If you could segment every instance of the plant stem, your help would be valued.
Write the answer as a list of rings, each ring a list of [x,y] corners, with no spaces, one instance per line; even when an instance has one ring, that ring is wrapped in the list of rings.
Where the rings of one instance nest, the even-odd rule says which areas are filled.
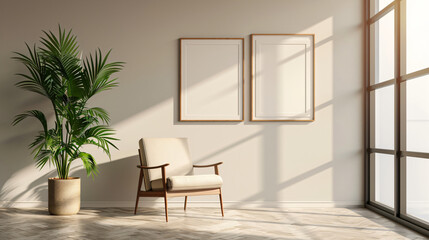
[[[61,140],[61,147],[62,147],[64,143],[63,140],[63,129],[62,122],[58,114],[58,113],[54,100],[51,99],[51,103],[52,103],[55,114],[57,127]],[[60,155],[61,159],[59,159],[56,157],[55,156],[55,161],[56,161],[58,177],[61,179],[67,178],[63,172],[65,170],[63,169],[64,163],[63,161],[65,156],[64,151],[61,151]]]

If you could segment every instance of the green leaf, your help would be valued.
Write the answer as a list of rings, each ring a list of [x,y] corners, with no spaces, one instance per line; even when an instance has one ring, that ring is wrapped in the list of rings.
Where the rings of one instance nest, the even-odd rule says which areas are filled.
[[[94,175],[92,176],[97,175],[98,172],[97,165],[92,155],[88,153],[82,152],[80,152],[78,156],[82,161],[87,173],[87,176]]]
[[[26,112],[15,116],[14,121],[13,119],[12,125],[16,125],[17,124],[28,117],[33,117],[38,119],[42,125],[44,131],[46,135],[47,131],[47,122],[44,113],[38,110],[32,110],[30,111],[26,111]]]
[[[109,115],[105,109],[98,107],[92,107],[94,108],[85,109],[87,110],[83,113],[86,115],[88,115],[94,118],[95,118],[97,123],[100,122],[99,119],[102,122],[106,123],[106,124],[110,122],[110,118]]]
[[[43,168],[49,160],[52,154],[53,153],[49,150],[41,150],[35,157],[36,165],[39,169]]]
[[[123,67],[124,63],[122,62],[118,62],[106,63],[111,51],[110,51],[103,57],[100,49],[94,53],[94,57],[91,53],[90,55],[91,56],[84,61],[83,70],[83,77],[88,87],[87,96],[89,98],[94,95],[100,92],[108,90],[114,87],[118,86],[117,79],[110,79],[111,75],[120,71]]]

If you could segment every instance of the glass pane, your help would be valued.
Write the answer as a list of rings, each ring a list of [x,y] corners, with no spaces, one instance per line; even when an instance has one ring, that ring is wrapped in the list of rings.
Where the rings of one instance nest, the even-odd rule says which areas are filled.
[[[407,118],[406,127],[406,142],[407,140],[406,147],[408,151],[425,152],[429,152],[429,83],[429,76],[424,76],[414,79],[410,80],[406,82],[406,120]]]
[[[407,0],[406,5],[406,72],[409,73],[417,71],[429,67],[429,33],[427,29],[429,25],[429,0]]]
[[[406,185],[407,199],[406,208],[408,214],[426,221],[429,222],[429,192],[428,188],[429,178],[429,159],[416,158],[412,157],[407,157],[406,162],[406,179],[407,183]]]
[[[394,155],[381,154],[377,153],[375,155],[375,201],[383,204],[389,207],[394,207]]]
[[[394,86],[393,85],[375,90],[371,92],[371,128],[372,138],[371,147],[379,148],[384,149],[394,149]]]
[[[395,34],[394,25],[394,11],[391,11],[386,15],[378,21],[371,25],[370,29],[371,39],[371,61],[370,65],[371,77],[371,84],[374,84],[390,80],[394,78],[394,32]]]
[[[372,16],[379,12],[380,11],[392,2],[394,1],[392,0],[371,0],[370,10],[371,16]]]

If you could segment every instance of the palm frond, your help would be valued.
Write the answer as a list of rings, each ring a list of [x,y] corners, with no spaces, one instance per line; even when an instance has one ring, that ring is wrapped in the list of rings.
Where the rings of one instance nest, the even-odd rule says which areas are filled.
[[[33,117],[38,119],[42,125],[45,133],[46,134],[48,129],[47,128],[47,121],[45,116],[44,113],[38,110],[30,110],[18,115],[16,115],[12,123],[12,125],[16,125],[17,124],[28,117]]]
[[[95,126],[90,128],[85,131],[83,135],[79,138],[74,139],[74,140],[77,144],[81,146],[86,145],[94,145],[100,148],[107,154],[109,158],[111,158],[110,149],[110,147],[115,147],[113,148],[118,149],[117,146],[111,141],[116,141],[120,139],[118,139],[113,137],[115,131],[106,126],[100,125],[99,126]]]
[[[94,108],[89,108],[84,110],[83,114],[95,118],[97,123],[101,122],[99,121],[106,123],[107,125],[110,121],[110,119],[109,115],[105,109],[98,107],[92,107]]]
[[[55,55],[59,56],[63,54],[71,55],[77,57],[79,51],[78,50],[79,47],[77,43],[77,36],[73,35],[71,30],[66,34],[65,30],[59,26],[58,33],[58,37],[50,31],[42,31],[46,35],[43,37],[41,37],[41,42],[44,47],[43,49]]]
[[[48,32],[44,31],[45,37],[42,37],[41,40],[43,47],[40,48],[41,52],[46,59],[49,67],[55,72],[59,74],[62,78],[67,79],[67,92],[68,96],[72,96],[81,97],[84,91],[82,81],[80,80],[81,76],[82,68],[80,59],[77,57],[78,53],[78,47],[76,39],[71,30],[67,33],[59,27],[58,37],[50,31]]]
[[[42,150],[38,152],[39,153],[35,156],[36,166],[36,167],[40,169],[44,167],[51,157],[52,156],[52,152],[49,150]]]
[[[111,75],[120,71],[123,67],[124,62],[114,62],[106,64],[108,58],[111,52],[110,50],[103,58],[103,56],[100,49],[97,50],[94,55],[90,54],[89,58],[86,58],[83,65],[83,76],[85,84],[88,88],[87,94],[88,98],[98,93],[112,88],[118,86],[117,79],[110,79]]]
[[[19,53],[15,52],[16,56],[12,58],[24,64],[30,74],[19,73],[16,75],[22,76],[25,80],[16,83],[16,86],[26,90],[31,91],[50,98],[53,96],[52,91],[52,85],[49,76],[49,70],[46,66],[45,61],[37,50],[35,44],[32,50],[27,43],[26,44],[29,56]]]
[[[92,175],[93,177],[95,174],[95,177],[98,173],[97,165],[95,160],[91,154],[84,152],[80,152],[78,156],[82,161],[83,164],[86,170],[88,176]]]

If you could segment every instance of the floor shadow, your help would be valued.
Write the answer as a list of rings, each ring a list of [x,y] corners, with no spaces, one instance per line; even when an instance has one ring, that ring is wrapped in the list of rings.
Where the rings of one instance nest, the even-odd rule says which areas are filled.
[[[383,216],[378,214],[378,213],[361,208],[362,209],[349,209],[354,212],[360,216],[364,217],[370,221],[378,225],[387,226],[391,229],[395,229],[395,232],[404,237],[409,237],[409,233],[410,231],[415,233],[415,234],[419,235],[421,234],[417,232],[410,228],[406,227],[387,218]]]
[[[325,216],[326,209],[318,209],[323,215],[303,216],[299,214],[314,214],[310,212],[268,212],[264,209],[246,210],[230,210],[225,217],[218,216],[217,209],[208,208],[200,209],[194,209],[185,213],[181,208],[171,208],[170,215],[170,222],[166,223],[164,218],[163,211],[145,208],[137,215],[132,215],[132,208],[83,208],[77,215],[67,216],[50,216],[44,208],[30,209],[2,208],[0,212],[0,238],[9,239],[12,235],[16,237],[24,237],[30,230],[34,239],[45,239],[50,236],[60,233],[65,237],[108,239],[129,238],[164,239],[283,239],[342,239],[355,237],[365,239],[369,236],[392,239],[399,236],[409,239],[425,239],[421,235],[363,208],[351,209],[334,209]],[[337,212],[348,212],[355,217],[350,219],[348,214],[344,217]],[[20,224],[12,224],[17,221],[25,222],[25,232]]]

